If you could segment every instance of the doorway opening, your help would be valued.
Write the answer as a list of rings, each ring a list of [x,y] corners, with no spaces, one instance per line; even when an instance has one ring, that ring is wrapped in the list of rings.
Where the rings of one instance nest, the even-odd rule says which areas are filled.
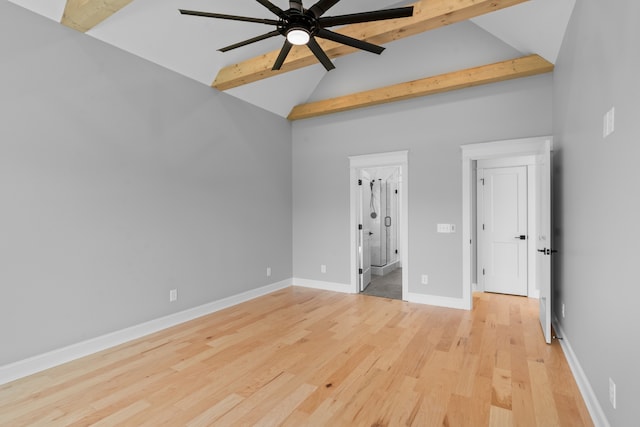
[[[533,198],[530,193],[528,197],[535,207],[531,216],[535,223],[534,234],[529,240],[528,253],[534,255],[528,269],[530,273],[535,274],[534,282],[539,294],[539,316],[543,334],[547,343],[551,342],[552,293],[551,270],[552,239],[551,230],[551,184],[552,180],[551,171],[552,137],[535,137],[530,138],[466,145],[462,147],[462,172],[463,216],[462,249],[463,297],[464,308],[471,309],[473,305],[472,292],[477,285],[479,268],[478,263],[478,236],[481,231],[476,218],[478,189],[478,162],[489,160],[497,162],[520,156],[532,156],[535,160],[535,177],[530,180],[534,185]]]
[[[408,226],[407,203],[408,182],[407,178],[408,152],[403,151],[350,157],[351,205],[351,272],[353,292],[396,299],[405,299],[408,293]]]
[[[378,167],[361,169],[358,184],[361,188],[360,198],[362,233],[362,267],[363,272],[359,289],[363,294],[394,299],[402,299],[402,265],[400,257],[400,209],[399,196],[401,184],[400,167]]]

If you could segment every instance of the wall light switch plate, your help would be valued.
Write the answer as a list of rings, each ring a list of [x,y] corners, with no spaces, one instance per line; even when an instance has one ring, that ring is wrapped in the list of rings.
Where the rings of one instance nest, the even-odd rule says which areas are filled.
[[[615,108],[613,107],[604,115],[603,122],[603,138],[607,137],[614,132],[615,128]]]
[[[609,394],[610,402],[614,409],[616,409],[616,402],[617,398],[616,393],[616,385],[612,378],[609,378]]]
[[[169,301],[171,302],[173,302],[177,301],[178,296],[177,293],[177,289],[173,289],[171,290],[170,291]]]
[[[455,231],[455,224],[437,224],[437,232],[440,233],[454,233]]]

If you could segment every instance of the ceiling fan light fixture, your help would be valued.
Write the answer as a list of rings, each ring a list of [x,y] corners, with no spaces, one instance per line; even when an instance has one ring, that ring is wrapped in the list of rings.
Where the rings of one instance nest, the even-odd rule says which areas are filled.
[[[287,32],[286,37],[289,42],[294,45],[305,45],[309,42],[310,38],[310,34],[306,29],[295,27],[297,28],[293,28]]]

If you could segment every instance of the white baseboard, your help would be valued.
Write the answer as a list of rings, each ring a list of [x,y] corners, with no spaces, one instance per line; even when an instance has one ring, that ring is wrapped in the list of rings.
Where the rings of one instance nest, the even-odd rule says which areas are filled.
[[[468,303],[463,298],[459,298],[445,297],[421,294],[413,293],[409,292],[407,295],[403,295],[403,299],[409,302],[438,306],[442,307],[458,309],[469,310]]]
[[[558,321],[554,316],[553,326],[558,336],[563,338],[559,341],[582,396],[584,400],[593,422],[596,427],[611,427],[589,381],[580,364],[570,344],[568,337]]]
[[[313,280],[308,279],[294,278],[292,282],[293,286],[297,286],[310,288],[330,291],[344,293],[348,293],[353,294],[354,292],[353,286],[350,284],[346,284]]]
[[[292,286],[292,280],[288,279],[283,281],[248,291],[153,320],[58,349],[6,365],[0,367],[0,385],[71,361],[130,341],[188,321],[256,298]]]
[[[441,297],[414,293],[409,293],[403,296],[403,300],[410,302],[438,306],[457,309],[463,309],[468,310],[469,308],[464,299],[460,298]],[[295,278],[293,280],[293,286],[297,286],[336,292],[353,294],[355,293],[352,285],[339,283],[319,281],[307,279]]]

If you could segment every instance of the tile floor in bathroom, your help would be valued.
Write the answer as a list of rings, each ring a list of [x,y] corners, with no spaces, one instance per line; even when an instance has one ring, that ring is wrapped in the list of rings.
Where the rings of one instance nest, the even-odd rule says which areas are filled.
[[[361,294],[400,300],[402,299],[402,268],[398,268],[384,276],[380,276],[372,275],[372,280],[368,287]]]

